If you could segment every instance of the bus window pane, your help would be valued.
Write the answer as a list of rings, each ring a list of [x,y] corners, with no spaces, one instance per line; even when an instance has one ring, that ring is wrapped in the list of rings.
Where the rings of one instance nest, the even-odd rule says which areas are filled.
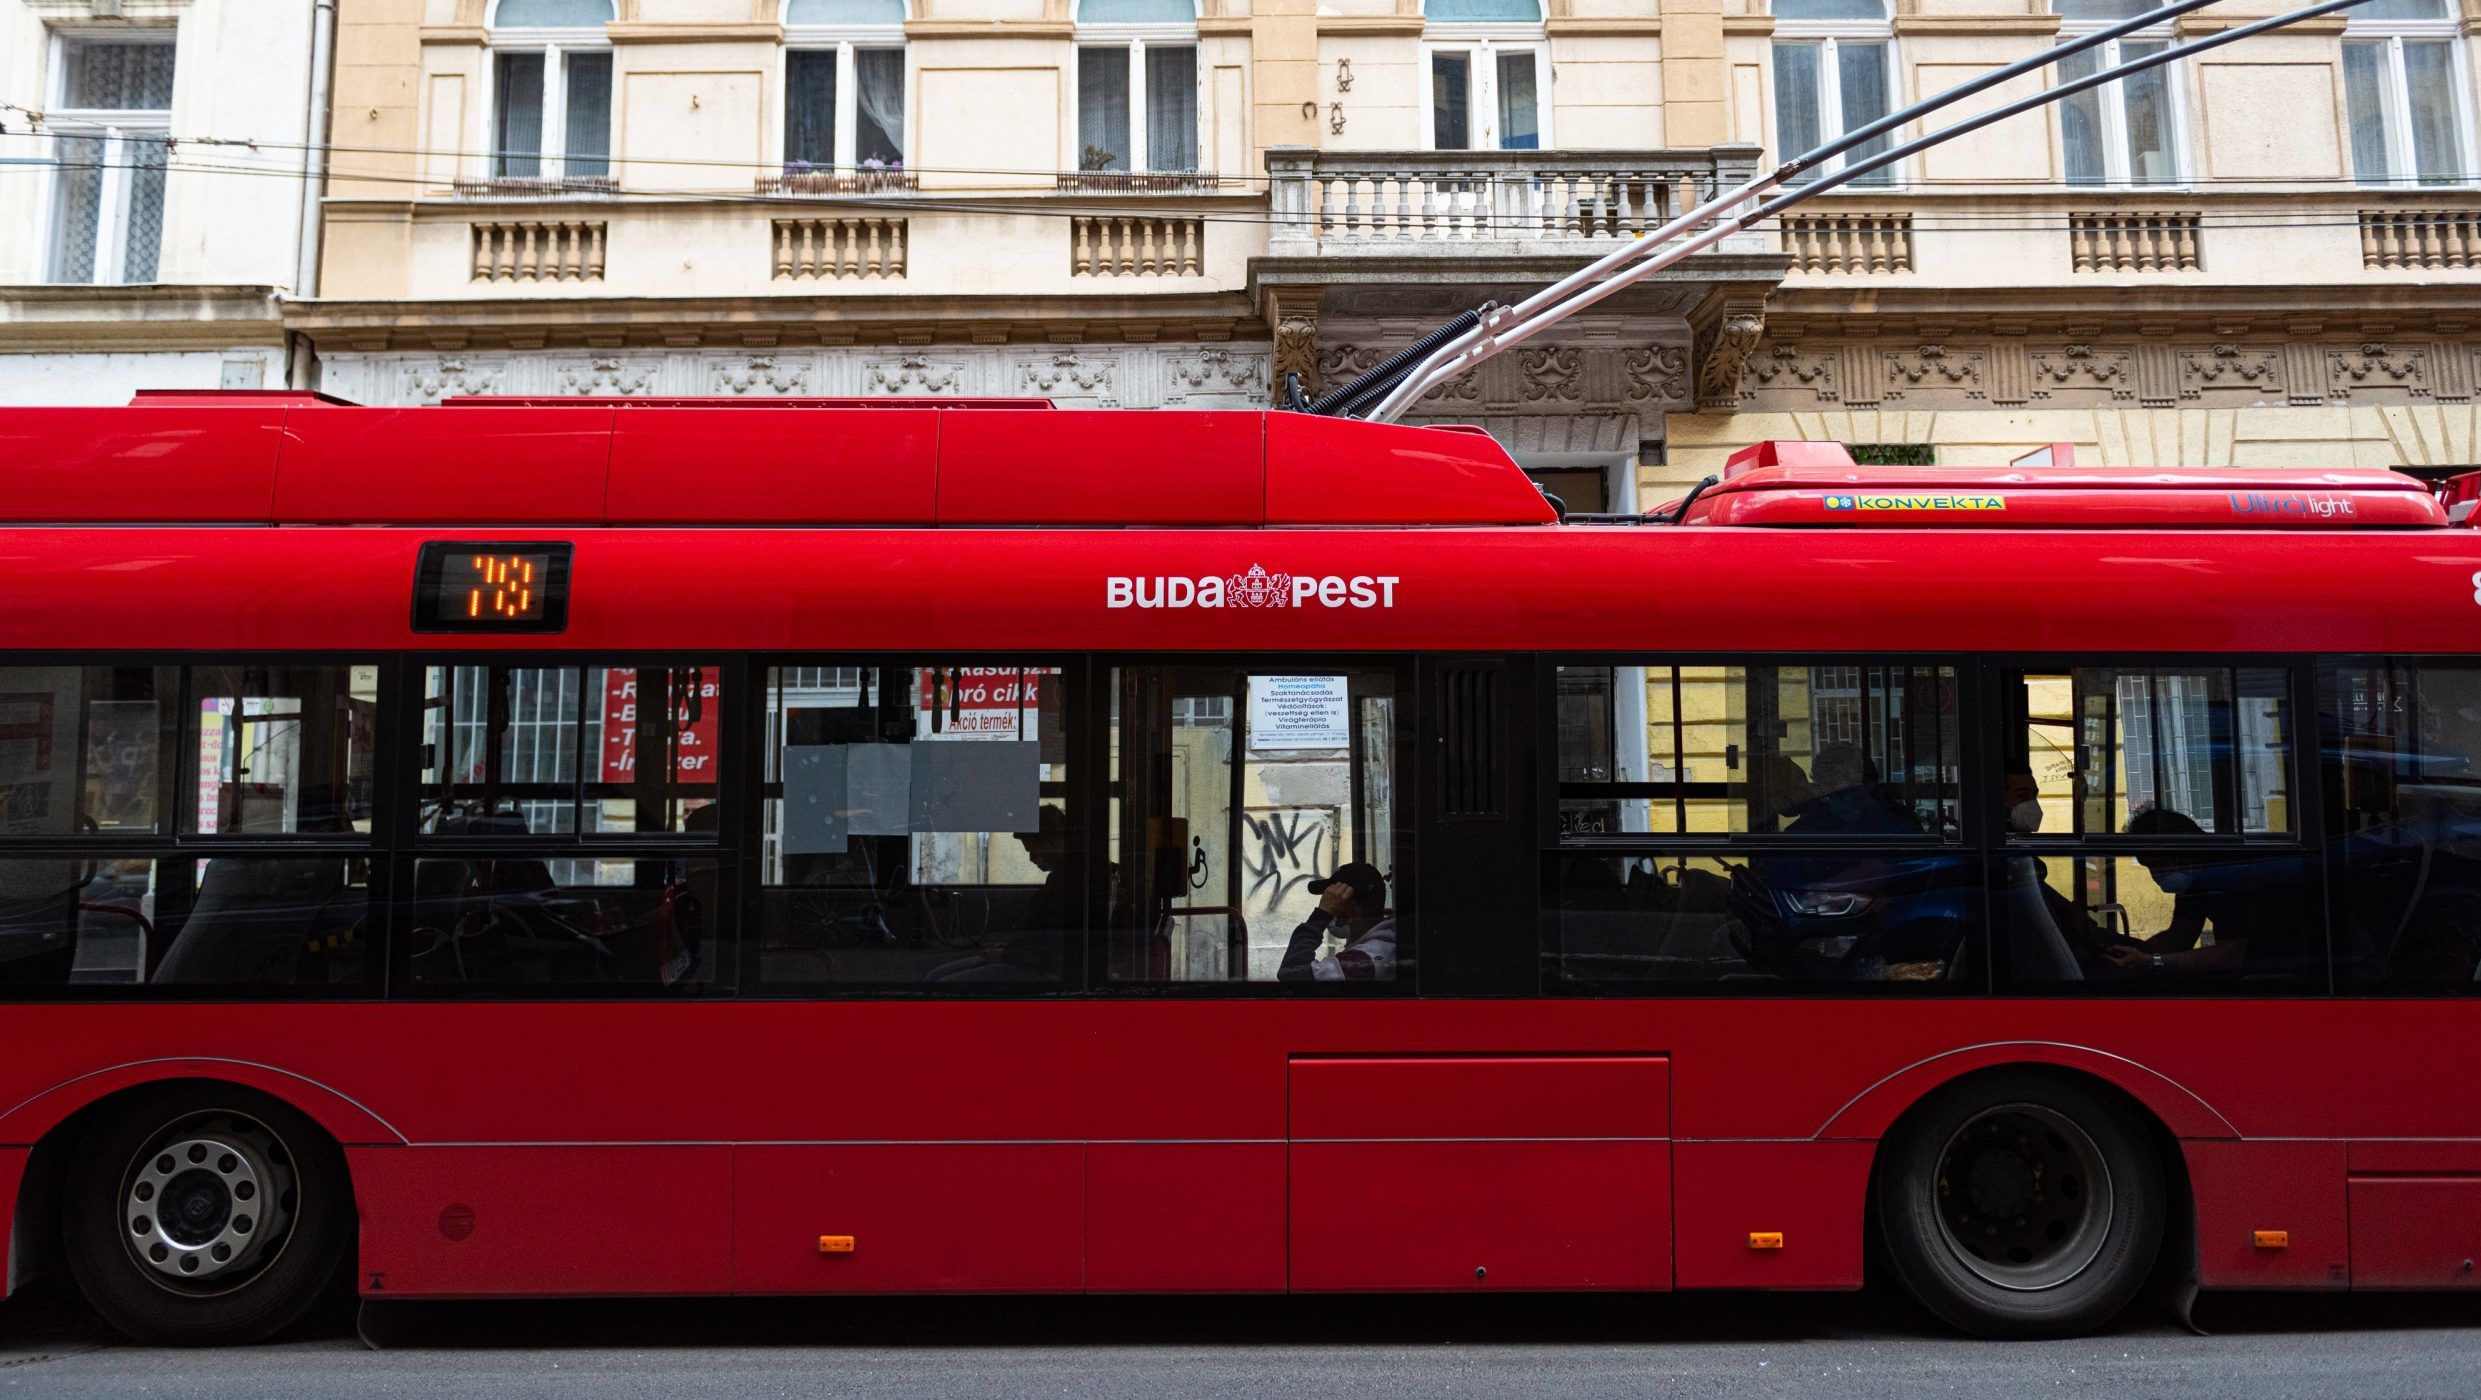
[[[202,835],[246,835],[369,833],[371,826],[378,678],[377,666],[305,667],[226,666],[191,669],[185,749],[192,766],[184,787],[184,832]]]
[[[590,739],[599,745],[603,708],[585,709],[583,672],[573,667],[434,666],[426,669],[423,765],[420,794],[422,832],[450,836],[519,836],[575,832],[581,750]]]
[[[2458,995],[2481,993],[2481,665],[2459,661],[2385,662],[2329,668],[2320,678],[2324,805],[2339,976],[2349,991]]]
[[[1767,834],[1846,838],[1856,835],[1958,837],[1960,744],[1956,671],[1947,666],[1857,663],[1784,666],[1571,666],[1559,668],[1555,684],[1561,836],[1570,841],[1649,834]]]
[[[252,855],[168,858],[50,858],[0,861],[0,984],[23,992],[46,986],[141,987],[209,991],[326,988],[338,993],[369,991],[378,967],[376,927],[368,898],[367,859],[342,854]]]
[[[1977,991],[1985,897],[1980,858],[1934,851],[1879,854],[1772,854],[1743,857],[1666,855],[1559,856],[1553,862],[1551,974],[1557,980],[1586,984],[1719,983],[1757,990],[1795,985],[1810,988]]]
[[[585,674],[589,729],[596,735],[590,758],[582,831],[593,832],[714,832],[720,813],[716,806],[720,702],[717,667],[660,668],[590,667]]]
[[[1409,965],[1410,944],[1400,947],[1398,720],[1393,676],[1383,671],[1294,672],[1197,665],[1115,671],[1118,849],[1125,853],[1114,873],[1108,976],[1126,982],[1395,984]]]
[[[176,673],[169,667],[0,667],[0,838],[152,834],[164,829],[161,807],[178,692]]]
[[[897,985],[956,988],[1055,987],[1068,977],[1084,927],[1081,855],[1069,801],[1070,691],[1060,669],[1017,665],[870,667],[811,666],[777,667],[768,672],[766,729],[769,749],[763,817],[766,844],[756,913],[760,980],[770,986]]]
[[[2007,762],[2010,783],[2023,789],[2007,798],[2011,829],[2018,835],[2271,836],[2291,831],[2288,673],[2276,668],[2150,670],[2082,667],[2076,671],[2018,672],[2008,684],[2018,729]]]
[[[409,963],[415,984],[467,992],[534,986],[632,987],[641,991],[685,993],[705,990],[715,978],[720,866],[714,859],[647,859],[462,853],[414,862]]]
[[[2271,993],[2324,987],[2324,949],[2304,855],[2292,852],[2201,849],[2193,844],[2131,854],[2018,856],[2007,859],[2002,881],[1997,960],[2000,989],[2021,992]]]

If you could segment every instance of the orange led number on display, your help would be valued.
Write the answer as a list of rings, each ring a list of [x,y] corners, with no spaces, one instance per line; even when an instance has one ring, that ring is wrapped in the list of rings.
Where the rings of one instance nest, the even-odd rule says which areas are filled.
[[[470,577],[465,581],[465,617],[476,620],[529,621],[539,616],[536,608],[537,590],[533,587],[540,558],[526,555],[477,555],[469,558]]]

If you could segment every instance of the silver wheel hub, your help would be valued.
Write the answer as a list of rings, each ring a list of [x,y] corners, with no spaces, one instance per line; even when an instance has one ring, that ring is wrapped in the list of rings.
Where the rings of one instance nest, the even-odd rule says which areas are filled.
[[[133,1256],[143,1266],[168,1279],[191,1284],[218,1281],[258,1264],[279,1246],[290,1226],[294,1173],[280,1143],[263,1126],[239,1117],[215,1115],[186,1120],[167,1129],[133,1164],[124,1194],[123,1225]]]
[[[1951,1138],[1939,1158],[1935,1206],[1943,1242],[1957,1262],[1990,1284],[2014,1291],[2037,1291],[2063,1285],[2083,1273],[2101,1253],[2115,1223],[2115,1196],[2107,1164],[2091,1137],[2070,1118],[2037,1104],[2013,1104],[1988,1109],[1965,1123]]]

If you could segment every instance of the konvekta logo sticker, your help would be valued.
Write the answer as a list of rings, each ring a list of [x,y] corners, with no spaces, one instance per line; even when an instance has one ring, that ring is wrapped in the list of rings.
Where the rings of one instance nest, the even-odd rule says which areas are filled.
[[[1400,576],[1360,575],[1319,575],[1272,572],[1254,563],[1247,571],[1224,575],[1188,576],[1110,576],[1105,579],[1107,608],[1393,608]]]
[[[2006,503],[2004,496],[1992,494],[1935,493],[1863,493],[1859,494],[1829,494],[1823,500],[1827,511],[1881,512],[1964,512],[2005,511]]]

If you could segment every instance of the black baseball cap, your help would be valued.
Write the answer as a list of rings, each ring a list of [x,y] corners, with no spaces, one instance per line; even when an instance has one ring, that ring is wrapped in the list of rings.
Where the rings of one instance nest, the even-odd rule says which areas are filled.
[[[1311,894],[1322,894],[1330,885],[1340,883],[1347,887],[1364,910],[1374,914],[1384,909],[1386,896],[1386,879],[1374,866],[1364,862],[1350,862],[1341,866],[1330,876],[1309,881],[1306,887]]]

